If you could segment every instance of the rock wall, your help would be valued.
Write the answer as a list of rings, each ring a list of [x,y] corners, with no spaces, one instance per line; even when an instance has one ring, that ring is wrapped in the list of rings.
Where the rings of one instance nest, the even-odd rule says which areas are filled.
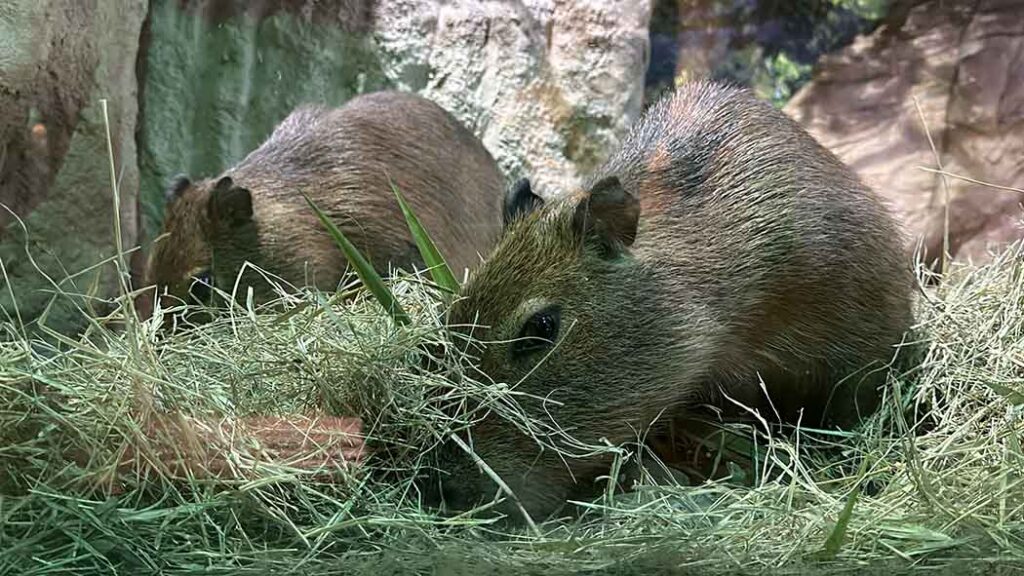
[[[385,73],[397,87],[418,91],[440,103],[478,133],[510,178],[529,174],[541,195],[550,196],[577,186],[581,178],[603,160],[641,111],[645,73],[649,57],[648,24],[652,7],[647,0],[628,2],[597,0],[586,2],[558,0],[424,2],[419,0],[379,0],[377,7],[377,39],[383,55]]]
[[[989,250],[1024,236],[1021,225],[1023,194],[948,177],[948,192],[941,176],[918,167],[938,168],[985,182],[1024,189],[1024,8],[1019,0],[988,0],[966,1],[915,0],[895,3],[886,24],[870,36],[860,38],[849,48],[823,59],[812,82],[795,95],[785,109],[854,169],[890,202],[910,233],[913,246],[920,240],[931,262],[942,250],[947,205],[949,209],[949,248],[955,259],[985,261]],[[926,127],[936,148],[933,154]]]
[[[115,256],[113,197],[105,126],[100,100],[107,98],[115,167],[120,182],[121,228],[126,249],[136,244],[136,196],[138,189],[135,137],[137,106],[136,57],[139,34],[146,11],[145,0],[14,0],[0,4],[0,205],[0,260],[11,286],[0,276],[0,311],[5,319],[20,316],[26,323],[48,312],[47,324],[61,329],[82,326],[85,319],[75,308],[92,306],[91,296],[108,297],[115,293],[116,277],[113,265],[93,266]],[[62,291],[74,296],[52,299],[54,291]],[[23,220],[28,236],[16,220]]]

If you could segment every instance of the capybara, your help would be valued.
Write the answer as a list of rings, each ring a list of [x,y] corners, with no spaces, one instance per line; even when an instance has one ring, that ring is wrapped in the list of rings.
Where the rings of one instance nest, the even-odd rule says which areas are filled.
[[[702,80],[684,85],[652,107],[630,131],[621,146],[578,190],[544,203],[532,193],[528,179],[511,188],[504,207],[508,224],[492,253],[463,286],[446,319],[454,336],[472,334],[485,381],[507,382],[537,432],[560,430],[588,444],[631,442],[656,420],[673,418],[703,404],[734,406],[725,396],[757,409],[767,420],[846,427],[877,407],[877,390],[912,319],[912,272],[903,255],[901,235],[888,211],[855,174],[780,111],[741,90]],[[594,488],[609,462],[598,458],[564,458],[491,411],[471,428],[467,445],[504,481],[535,521],[557,511],[566,501]],[[448,506],[463,508],[496,494],[496,484],[460,449],[453,447],[441,455],[441,491]],[[510,497],[502,511],[521,518]],[[561,443],[556,434],[539,439],[548,445]],[[762,379],[772,404],[765,403]]]
[[[476,264],[493,246],[501,232],[504,183],[498,165],[479,140],[440,106],[415,94],[385,91],[358,96],[339,108],[310,105],[297,108],[278,125],[268,140],[221,176],[193,183],[185,176],[175,178],[168,187],[163,239],[154,245],[145,274],[146,285],[177,299],[207,301],[213,285],[230,294],[246,261],[296,286],[310,285],[329,290],[338,287],[348,262],[301,194],[315,202],[383,275],[391,268],[425,267],[389,183],[389,178],[399,189],[457,275]],[[251,285],[257,302],[272,298],[271,286],[248,266],[236,292],[242,300]],[[148,316],[149,303],[139,305],[144,316]]]

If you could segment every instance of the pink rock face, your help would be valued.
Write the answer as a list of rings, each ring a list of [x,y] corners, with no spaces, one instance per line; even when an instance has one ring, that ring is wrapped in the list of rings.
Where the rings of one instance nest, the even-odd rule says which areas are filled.
[[[906,226],[910,252],[921,241],[927,262],[935,262],[942,252],[947,205],[949,209],[949,251],[955,260],[979,262],[989,259],[989,251],[1024,236],[1022,204],[1024,193],[992,187],[962,179],[947,177],[920,168],[943,168],[946,172],[1009,188],[1024,189],[1024,10],[1019,0],[983,0],[979,2],[919,1],[896,3],[888,22],[870,36],[862,37],[845,50],[822,59],[813,81],[803,88],[787,105],[785,110],[862,176],[890,205]]]

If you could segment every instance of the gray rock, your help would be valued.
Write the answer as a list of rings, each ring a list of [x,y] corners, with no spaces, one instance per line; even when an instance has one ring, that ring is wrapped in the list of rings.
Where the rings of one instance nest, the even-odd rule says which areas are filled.
[[[649,56],[648,24],[651,9],[649,1],[621,2],[610,0],[583,2],[556,2],[548,0],[427,2],[416,0],[380,0],[377,10],[376,39],[383,55],[384,73],[398,87],[419,91],[434,100],[476,131],[510,178],[529,174],[541,194],[547,196],[570,190],[609,153],[641,110],[644,74]]]

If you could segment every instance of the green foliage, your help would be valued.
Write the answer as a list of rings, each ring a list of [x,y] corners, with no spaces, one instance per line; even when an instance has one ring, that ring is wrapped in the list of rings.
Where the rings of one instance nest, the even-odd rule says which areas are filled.
[[[755,71],[753,82],[756,92],[759,96],[772,102],[778,107],[782,107],[791,97],[795,88],[804,84],[811,76],[812,66],[808,64],[801,64],[792,60],[784,53],[779,53],[764,59],[762,66]]]
[[[444,346],[443,370],[429,373],[414,350],[443,340],[438,293],[416,278],[392,281],[388,288],[411,314],[407,329],[397,330],[368,291],[357,291],[351,301],[325,304],[314,294],[284,300],[286,311],[252,310],[157,339],[158,317],[129,331],[94,330],[88,338],[56,347],[25,339],[9,321],[0,326],[0,515],[0,573],[38,574],[177,573],[459,573],[460,568],[500,574],[761,573],[857,574],[1010,573],[1024,566],[1022,464],[1024,370],[1016,359],[1024,352],[1024,261],[1020,245],[986,267],[954,269],[953,278],[922,300],[919,312],[927,349],[912,372],[893,377],[880,411],[855,432],[802,430],[796,437],[780,437],[755,424],[733,427],[758,448],[757,472],[738,484],[734,479],[687,486],[641,478],[633,491],[608,490],[599,501],[574,503],[580,518],[539,524],[539,535],[465,516],[444,518],[420,506],[411,483],[429,464],[437,439],[468,423],[457,407],[482,400],[503,419],[524,420],[506,383],[472,381],[471,359],[457,356],[459,346]],[[241,437],[225,456],[245,478],[183,478],[164,475],[159,439],[143,432],[139,410],[148,404],[152,414],[180,414],[201,422],[232,422],[249,415],[321,412],[331,415],[360,415],[378,453],[353,474],[340,469],[301,469]],[[130,449],[144,456],[114,478],[115,464]],[[651,465],[646,453],[634,445],[625,447]]]
[[[303,194],[303,197],[316,214],[326,228],[357,274],[363,285],[367,287],[384,309],[397,324],[405,325],[411,322],[410,318],[375,269],[341,231],[315,203]]]
[[[863,18],[869,20],[880,20],[887,14],[892,0],[829,0],[830,4],[837,7],[846,9]]]
[[[711,2],[716,17],[709,24],[720,36],[719,42],[727,41],[727,50],[721,54],[716,50],[704,55],[711,59],[697,58],[697,68],[691,71],[684,60],[676,81],[693,75],[702,76],[707,75],[751,88],[762,97],[782,107],[800,87],[810,80],[814,65],[821,56],[843,48],[859,34],[870,33],[887,14],[891,3],[887,0],[801,0],[796,2]],[[680,11],[689,9],[687,3],[678,4],[667,0],[656,4],[661,21],[652,28],[664,35],[671,32],[673,28],[693,26],[693,22],[686,22]],[[651,103],[664,86],[648,86],[646,101]]]
[[[421,224],[411,208],[406,202],[400,191],[389,178],[389,183],[397,199],[419,252],[430,273],[432,278],[437,285],[451,294],[457,293],[459,289],[459,284],[447,263],[436,247],[427,232]]]
[[[859,483],[854,486],[853,492],[847,497],[847,501],[839,515],[835,524],[826,541],[823,549],[817,558],[824,560],[834,560],[840,552],[857,502],[861,494],[861,484]],[[868,459],[865,459],[861,464],[858,476],[863,477],[864,472],[867,468]]]

